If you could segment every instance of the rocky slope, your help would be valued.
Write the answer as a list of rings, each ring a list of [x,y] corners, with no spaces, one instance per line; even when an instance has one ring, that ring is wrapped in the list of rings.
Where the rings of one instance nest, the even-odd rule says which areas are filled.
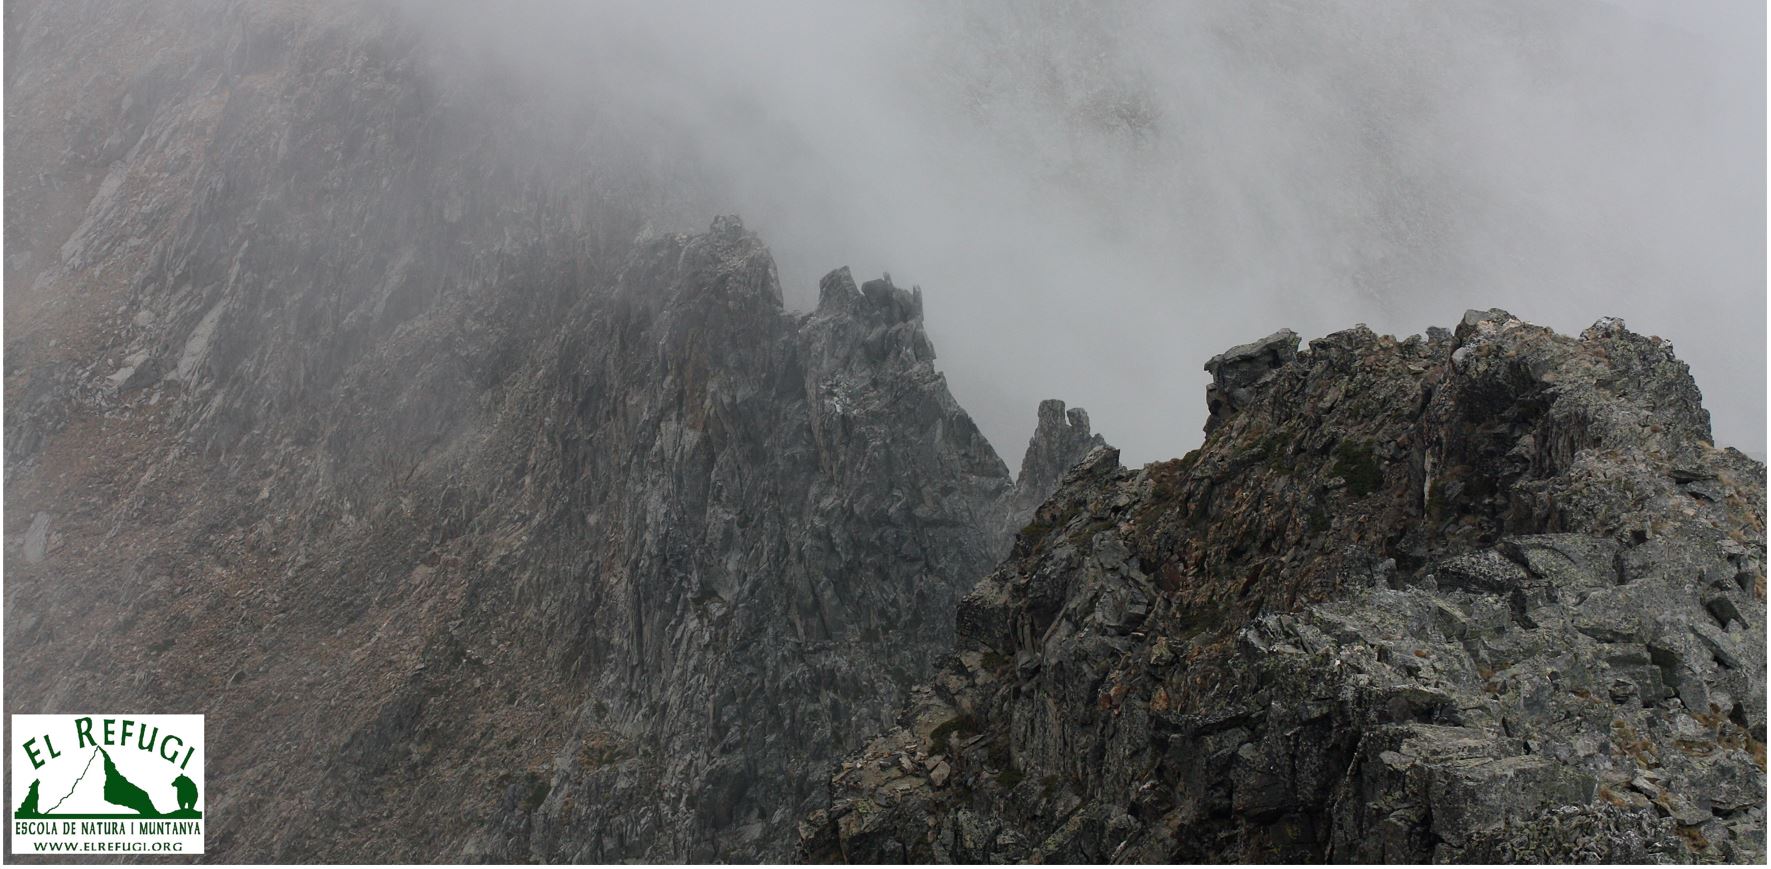
[[[733,217],[696,236],[648,230],[676,194],[625,137],[588,114],[562,116],[466,71],[385,7],[215,3],[144,7],[52,2],[8,8],[6,711],[133,710],[207,714],[209,860],[753,860],[791,854],[795,818],[823,803],[826,766],[884,724],[951,642],[956,598],[1006,552],[1008,535],[1093,439],[1079,410],[1043,421],[1018,482],[949,393],[922,325],[922,294],[832,271],[811,313],[785,310],[770,252]]]
[[[1286,331],[1211,359],[1207,441],[1187,457],[1128,471],[1108,448],[1094,451],[1020,533],[1012,554],[959,605],[957,654],[900,714],[899,723],[833,772],[832,805],[801,820],[802,858],[856,861],[1762,861],[1765,854],[1765,468],[1734,450],[1714,448],[1698,390],[1667,344],[1605,319],[1575,339],[1491,311],[1468,313],[1456,330],[1400,341],[1357,327],[1298,346]]]

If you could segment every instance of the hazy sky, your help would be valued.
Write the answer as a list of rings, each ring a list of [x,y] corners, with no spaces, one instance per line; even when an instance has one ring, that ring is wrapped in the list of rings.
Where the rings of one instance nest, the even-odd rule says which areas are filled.
[[[1672,341],[1703,387],[1720,442],[1765,455],[1765,6],[1752,2],[1243,2],[1151,3],[881,3],[847,2],[512,4],[496,15],[419,3],[408,9],[563,99],[590,99],[696,153],[708,182],[678,229],[703,228],[712,213],[737,212],[772,245],[790,306],[810,307],[819,275],[839,264],[925,288],[928,325],[953,389],[1012,466],[1018,459],[1042,397],[1080,403],[1130,463],[1181,455],[1200,441],[1206,357],[1286,325],[1310,338],[1360,322],[1402,336],[1455,321],[1465,308],[1496,306],[1571,333],[1608,314]]]

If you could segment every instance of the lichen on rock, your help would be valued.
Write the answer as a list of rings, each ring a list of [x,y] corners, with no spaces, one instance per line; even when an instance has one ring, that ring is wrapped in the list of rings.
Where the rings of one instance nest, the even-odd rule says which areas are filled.
[[[1020,535],[1013,554],[961,602],[957,653],[888,730],[831,777],[832,805],[801,822],[801,856],[816,860],[1163,862],[1757,861],[1764,859],[1765,467],[1736,451],[1714,447],[1696,386],[1666,345],[1607,318],[1576,340],[1489,310],[1467,314],[1457,329],[1398,341],[1360,327],[1320,338],[1292,356],[1286,332],[1213,358],[1207,441],[1185,458],[1128,470],[1111,461],[1073,472]],[[879,765],[877,757],[928,750],[931,723],[963,715],[978,731],[945,754],[951,773],[937,789],[922,772]]]

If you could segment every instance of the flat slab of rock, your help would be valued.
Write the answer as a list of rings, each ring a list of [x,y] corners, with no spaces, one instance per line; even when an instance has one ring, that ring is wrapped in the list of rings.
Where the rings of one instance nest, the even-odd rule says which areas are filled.
[[[47,512],[37,512],[24,538],[23,555],[27,562],[34,564],[43,562],[47,555],[51,517]]]

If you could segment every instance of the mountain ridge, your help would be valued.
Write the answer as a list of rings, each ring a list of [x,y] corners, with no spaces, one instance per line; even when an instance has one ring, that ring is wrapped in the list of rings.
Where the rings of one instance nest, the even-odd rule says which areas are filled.
[[[6,646],[9,712],[128,707],[208,715],[206,854],[234,861],[747,861],[809,856],[875,859],[1726,858],[1763,856],[1763,642],[1763,466],[1714,448],[1696,386],[1666,345],[1605,320],[1569,339],[1492,310],[1405,341],[1354,328],[1309,342],[1283,331],[1213,359],[1206,444],[1186,457],[1128,471],[1078,408],[1046,400],[1015,476],[948,389],[923,323],[923,292],[831,270],[810,310],[786,309],[773,254],[737,217],[717,216],[704,232],[658,232],[708,219],[676,175],[695,171],[674,144],[456,65],[477,62],[383,7],[211,1],[120,10],[102,3],[19,3],[7,9],[7,72]],[[1368,772],[1370,786],[1329,807],[1324,770]],[[1470,778],[1434,759],[1453,755],[1481,774]],[[1568,733],[1563,712],[1606,735]]]
[[[885,862],[1756,861],[1764,854],[1764,466],[1735,450],[1713,447],[1697,387],[1667,344],[1606,318],[1572,339],[1495,310],[1468,312],[1457,327],[1399,341],[1359,327],[1298,345],[1285,331],[1213,358],[1207,441],[1183,458],[1125,470],[1111,449],[1093,450],[1018,536],[1012,555],[961,602],[957,651],[900,713],[898,724],[842,763],[831,777],[832,806],[801,819],[801,857],[814,861]]]

